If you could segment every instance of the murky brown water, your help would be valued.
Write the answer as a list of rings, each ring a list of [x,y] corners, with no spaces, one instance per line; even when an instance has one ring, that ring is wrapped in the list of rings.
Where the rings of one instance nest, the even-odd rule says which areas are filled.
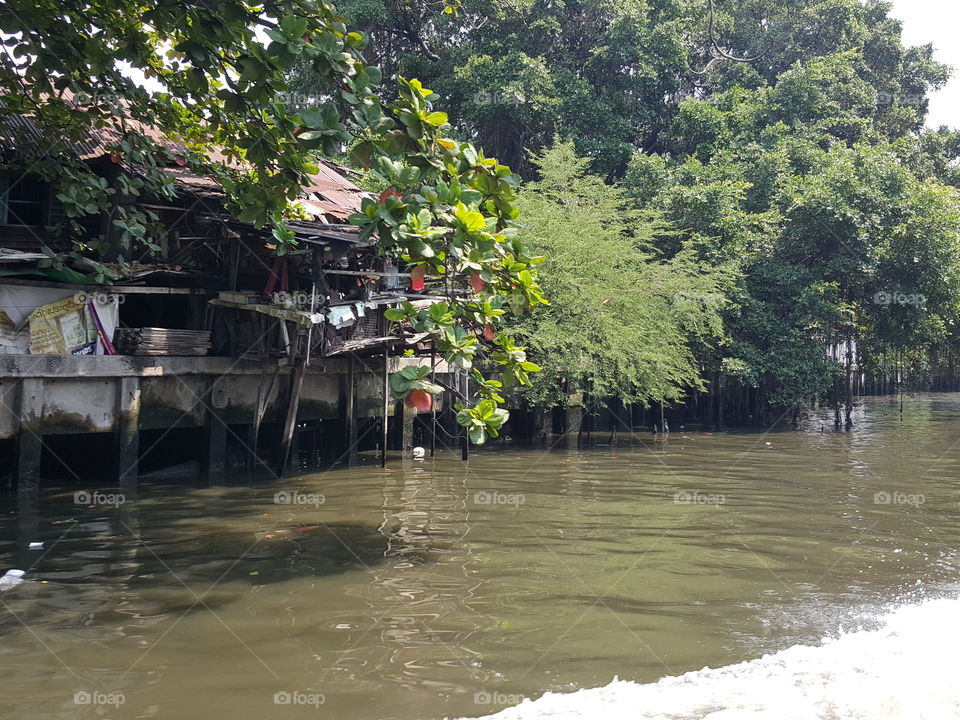
[[[708,666],[729,665],[863,623],[894,601],[955,593],[960,492],[960,395],[908,398],[902,420],[892,399],[869,399],[852,432],[821,431],[817,420],[800,431],[710,433],[675,430],[666,442],[619,435],[616,445],[582,450],[483,450],[464,465],[453,452],[418,461],[336,470],[289,480],[204,487],[191,483],[142,483],[138,497],[117,506],[75,504],[75,488],[44,489],[38,512],[4,498],[0,535],[0,567],[28,568],[27,581],[0,594],[0,692],[10,718],[172,718],[418,720],[484,715],[544,692],[606,685],[614,676],[641,682]]]

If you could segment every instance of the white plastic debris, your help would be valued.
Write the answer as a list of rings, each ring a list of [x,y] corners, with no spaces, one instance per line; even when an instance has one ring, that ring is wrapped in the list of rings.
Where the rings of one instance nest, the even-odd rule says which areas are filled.
[[[30,542],[29,545],[29,549],[32,550],[39,550],[43,549],[45,543],[41,542]]]
[[[417,446],[413,448],[412,453],[414,458],[424,458],[426,454],[425,448]]]
[[[5,591],[10,589],[23,582],[23,577],[25,571],[17,569],[9,569],[0,579],[0,591]]]

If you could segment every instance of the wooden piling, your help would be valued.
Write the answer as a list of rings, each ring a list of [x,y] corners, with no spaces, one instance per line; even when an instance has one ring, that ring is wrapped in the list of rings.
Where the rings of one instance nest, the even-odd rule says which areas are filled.
[[[437,401],[440,396],[436,396],[431,406],[430,433],[430,454],[432,458],[435,454],[437,430]],[[436,382],[435,376],[436,372],[436,345],[435,340],[431,340],[431,368],[430,381],[434,383]]]
[[[355,408],[355,389],[356,383],[355,358],[350,354],[348,367],[346,395],[344,404],[347,446],[347,458],[349,467],[357,464],[358,457],[357,453],[358,435],[357,422]]]
[[[204,476],[210,478],[219,478],[226,472],[227,427],[217,415],[214,406],[214,390],[217,380],[216,378],[210,378],[204,397],[206,409],[204,416],[204,445],[201,471]]]
[[[42,430],[44,378],[23,378],[19,385],[18,409],[19,425],[17,448],[17,488],[19,494],[36,492],[39,485],[42,450]]]
[[[120,377],[117,386],[116,413],[116,469],[118,485],[129,493],[136,489],[138,477],[139,447],[139,428],[141,400],[140,378],[136,376]]]
[[[390,393],[389,389],[389,346],[384,344],[382,390],[383,396],[382,401],[381,456],[381,467],[385,469],[386,463],[388,436],[388,420]]]
[[[293,374],[291,375],[290,392],[279,452],[277,475],[282,478],[290,466],[291,459],[291,448],[293,437],[296,427],[296,422],[300,398],[306,367],[307,358],[305,352],[300,352],[295,361]]]

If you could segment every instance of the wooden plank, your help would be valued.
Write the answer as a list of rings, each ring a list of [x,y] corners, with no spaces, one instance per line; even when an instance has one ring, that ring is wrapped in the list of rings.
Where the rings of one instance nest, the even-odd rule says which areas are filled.
[[[357,463],[357,447],[358,439],[357,424],[355,408],[355,388],[356,382],[354,357],[350,355],[347,377],[347,391],[345,401],[345,406],[347,433],[347,447],[348,465],[352,466]]]
[[[366,271],[357,271],[341,270],[323,269],[323,273],[327,275],[357,276],[360,277],[385,277],[406,278],[410,278],[410,273],[390,272]]]
[[[39,287],[69,290],[82,290],[89,294],[97,292],[108,293],[179,295],[206,294],[210,291],[203,288],[189,288],[136,285],[91,285],[64,283],[52,281],[36,280],[13,277],[4,277],[0,280],[0,284],[33,287]]]
[[[209,301],[210,305],[222,306],[257,312],[266,315],[287,321],[291,321],[305,326],[325,322],[325,316],[321,313],[313,313],[285,308],[259,303],[255,304],[239,303],[217,298]]]

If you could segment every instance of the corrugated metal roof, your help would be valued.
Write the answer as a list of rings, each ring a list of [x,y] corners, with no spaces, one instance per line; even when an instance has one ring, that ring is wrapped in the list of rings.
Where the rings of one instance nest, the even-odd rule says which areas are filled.
[[[331,216],[342,221],[360,210],[362,201],[367,194],[356,185],[331,167],[333,163],[322,159],[318,164],[318,172],[311,176],[311,184],[303,189],[306,196],[303,201],[309,213],[320,219]],[[0,115],[0,146],[13,151],[16,143],[32,141],[40,143],[45,140],[31,117],[17,115]],[[118,127],[106,127],[93,130],[88,138],[76,144],[76,148],[82,159],[90,161],[111,155],[111,148],[118,146],[124,135]],[[189,191],[202,192],[220,192],[220,186],[214,179],[201,175],[181,165],[171,165],[163,169],[166,174],[173,177],[178,184]],[[141,133],[164,147],[175,156],[187,155],[184,145],[165,136],[160,129],[129,117],[123,120],[127,130]],[[215,148],[208,157],[212,163],[236,164]]]

